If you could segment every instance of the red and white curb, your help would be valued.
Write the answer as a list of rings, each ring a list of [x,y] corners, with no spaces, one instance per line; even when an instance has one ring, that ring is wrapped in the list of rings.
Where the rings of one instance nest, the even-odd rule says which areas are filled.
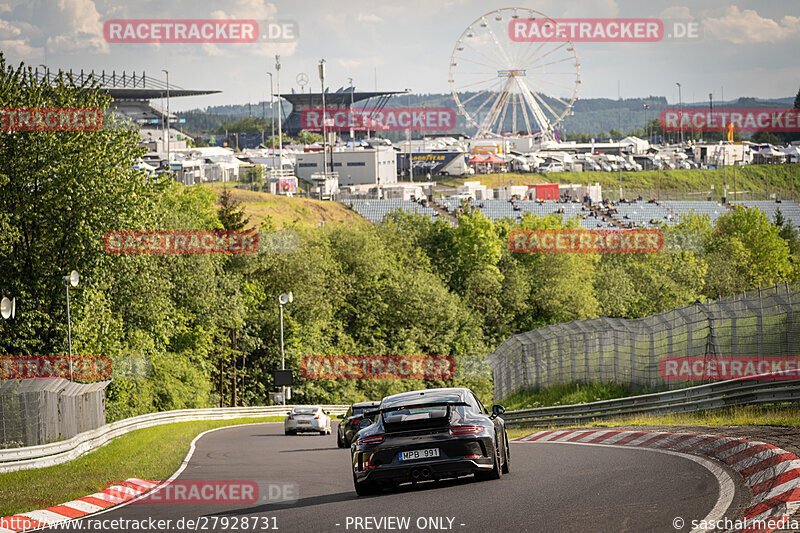
[[[0,518],[0,533],[18,532],[44,527],[92,514],[121,503],[126,502],[156,487],[158,483],[135,478],[130,478],[125,481],[88,496],[42,510],[37,510],[8,517]]]
[[[725,436],[683,433],[607,430],[553,430],[537,432],[514,440],[524,442],[556,442],[641,447],[703,456],[723,462],[739,474],[752,492],[753,498],[751,506],[744,511],[745,527],[740,530],[750,533],[779,529],[800,507],[800,457],[775,446],[761,442]],[[756,525],[771,520],[779,525],[770,530],[758,529]]]

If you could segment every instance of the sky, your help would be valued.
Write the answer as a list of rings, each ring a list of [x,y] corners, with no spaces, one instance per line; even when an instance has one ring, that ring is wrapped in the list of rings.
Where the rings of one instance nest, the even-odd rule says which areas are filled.
[[[358,91],[375,89],[394,90],[410,89],[415,93],[450,93],[448,68],[455,44],[469,26],[487,12],[507,7],[530,8],[552,18],[655,18],[696,23],[701,30],[697,39],[638,43],[575,42],[580,65],[579,98],[665,96],[670,103],[678,102],[680,82],[683,102],[706,101],[710,92],[715,100],[749,96],[763,98],[794,97],[800,85],[800,4],[797,0],[686,0],[676,3],[657,0],[544,0],[508,3],[489,0],[295,0],[268,2],[261,0],[138,0],[0,0],[0,50],[11,64],[45,65],[54,69],[134,71],[163,79],[162,68],[170,71],[170,84],[184,88],[222,90],[221,94],[172,100],[173,111],[268,100],[269,89],[268,71],[275,72],[275,54],[281,55],[280,91],[300,90],[296,76],[305,72],[311,88],[319,91],[318,61],[326,59],[328,85],[333,91],[352,82]],[[207,43],[109,43],[103,35],[104,22],[122,19],[251,19],[259,21],[290,21],[298,28],[296,41],[225,44]]]

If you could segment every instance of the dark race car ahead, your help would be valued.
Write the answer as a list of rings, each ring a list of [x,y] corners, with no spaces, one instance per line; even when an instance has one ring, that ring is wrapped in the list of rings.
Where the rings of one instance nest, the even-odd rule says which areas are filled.
[[[380,406],[381,401],[371,401],[367,402],[354,403],[345,414],[338,416],[343,421],[338,425],[337,436],[337,446],[341,448],[345,448],[349,447],[355,434],[359,431],[361,425],[364,421],[369,419],[364,416],[366,411],[373,411]]]
[[[376,494],[384,486],[392,486],[406,482],[416,482],[472,474],[479,480],[497,479],[509,471],[510,459],[508,440],[503,420],[497,417],[505,411],[502,406],[494,405],[490,414],[471,390],[464,388],[444,388],[402,393],[384,398],[375,416],[373,424],[360,430],[351,447],[351,455],[355,490],[360,495]]]

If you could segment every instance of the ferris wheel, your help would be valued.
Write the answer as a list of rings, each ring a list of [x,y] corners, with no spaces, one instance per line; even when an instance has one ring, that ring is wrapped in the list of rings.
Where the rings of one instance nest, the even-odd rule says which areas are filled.
[[[564,37],[536,42],[520,42],[511,38],[510,25],[518,19],[536,19],[544,25],[557,24],[554,20],[534,10],[526,8],[503,8],[485,14],[470,24],[457,40],[450,59],[449,82],[459,113],[464,115],[468,125],[477,128],[476,137],[501,137],[506,133],[541,136],[543,140],[555,141],[555,126],[566,116],[571,114],[580,82],[580,65],[573,43]]]

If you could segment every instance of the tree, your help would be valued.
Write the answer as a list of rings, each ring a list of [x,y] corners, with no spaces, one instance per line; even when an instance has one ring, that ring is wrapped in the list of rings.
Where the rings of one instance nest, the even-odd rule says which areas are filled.
[[[228,231],[240,231],[246,228],[250,221],[249,217],[246,217],[243,206],[240,201],[233,199],[230,190],[225,186],[219,196],[219,207],[217,215],[224,229]]]
[[[789,244],[779,235],[779,228],[771,223],[763,212],[755,208],[747,209],[737,205],[735,208],[718,219],[707,243],[705,252],[709,267],[704,292],[710,298],[715,298],[762,286],[772,285],[784,281],[793,281],[797,276],[797,270],[791,262]]]
[[[6,250],[0,254],[0,268],[3,273],[4,288],[24,302],[25,312],[20,312],[13,334],[0,328],[0,349],[9,353],[63,353],[66,349],[66,315],[62,276],[76,268],[84,281],[76,292],[86,289],[101,279],[111,260],[103,250],[103,236],[106,231],[131,228],[151,220],[152,196],[165,186],[162,178],[151,178],[132,167],[140,154],[137,132],[107,116],[102,131],[47,131],[5,132],[0,136],[0,213],[4,213],[7,226]],[[64,74],[60,74],[52,84],[35,79],[30,68],[22,64],[16,69],[6,64],[4,56],[0,52],[0,99],[6,107],[108,107],[109,97],[101,95],[93,82],[78,87]]]

